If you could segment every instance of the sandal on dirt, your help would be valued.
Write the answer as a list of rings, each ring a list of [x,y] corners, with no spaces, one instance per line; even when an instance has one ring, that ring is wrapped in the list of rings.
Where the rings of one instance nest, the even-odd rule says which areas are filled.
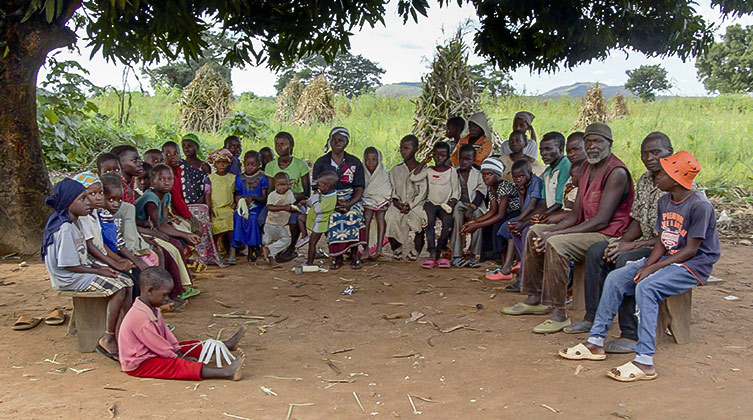
[[[108,352],[102,345],[98,343],[95,348],[96,351],[102,355],[114,361],[119,363],[118,353],[117,352],[113,353]]]
[[[407,254],[406,258],[410,261],[416,261],[418,257],[418,252],[414,249]]]
[[[532,331],[537,334],[553,334],[562,331],[566,327],[571,325],[571,321],[568,317],[565,321],[556,321],[551,319],[547,319],[547,320],[534,327]]]
[[[185,286],[184,288],[184,292],[178,296],[178,299],[182,300],[186,300],[192,297],[199,295],[202,292],[199,290],[189,286]]]
[[[565,328],[562,332],[569,334],[578,334],[591,332],[590,331],[592,324],[591,322],[583,321],[571,325]]]
[[[517,262],[511,269],[511,273],[516,274],[518,274],[520,270],[521,266],[520,262]]]
[[[28,330],[33,328],[37,326],[42,320],[41,318],[29,317],[25,315],[21,315],[15,323],[13,324],[12,329],[18,331]]]
[[[472,259],[467,259],[464,267],[469,268],[479,268],[481,265],[476,260]]]
[[[225,263],[229,265],[236,265],[237,263],[237,259],[235,258],[225,258]]]
[[[330,263],[330,270],[337,270],[341,268],[342,266],[342,262],[338,261],[337,259],[333,259]]]
[[[61,325],[65,323],[65,315],[62,309],[55,309],[45,317],[45,324],[53,326]]]
[[[559,356],[565,359],[572,360],[584,360],[599,361],[604,360],[607,358],[606,354],[595,354],[590,351],[590,349],[582,343],[580,343],[575,346],[567,348],[558,352]]]
[[[511,315],[526,315],[530,314],[535,315],[543,315],[549,313],[549,307],[545,305],[537,304],[539,305],[530,305],[520,302],[510,307],[505,307],[500,310],[502,314]]]
[[[450,260],[446,259],[442,258],[444,259],[440,259],[438,263],[438,268],[444,269],[448,269],[451,268],[451,264]]]
[[[637,345],[637,342],[633,340],[625,338],[618,338],[620,339],[613,340],[607,343],[605,347],[605,352],[613,354],[627,354],[634,353]]]
[[[435,260],[431,259],[427,259],[422,263],[421,267],[425,269],[432,269],[437,267],[437,263]]]
[[[351,268],[355,270],[361,269],[363,267],[363,263],[360,259],[354,260],[356,261],[351,262]]]
[[[621,382],[632,382],[648,380],[652,380],[657,377],[657,373],[647,374],[631,362],[628,362],[612,370],[617,370],[618,374],[613,373],[611,370],[607,372],[607,376]]]

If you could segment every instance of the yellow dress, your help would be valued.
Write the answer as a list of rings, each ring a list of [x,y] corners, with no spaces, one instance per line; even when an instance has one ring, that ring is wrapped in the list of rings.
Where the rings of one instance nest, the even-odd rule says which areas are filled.
[[[212,231],[215,235],[233,230],[233,215],[234,211],[232,207],[234,200],[235,174],[227,173],[222,176],[212,172],[209,176],[211,184],[211,205],[215,216],[212,220]]]

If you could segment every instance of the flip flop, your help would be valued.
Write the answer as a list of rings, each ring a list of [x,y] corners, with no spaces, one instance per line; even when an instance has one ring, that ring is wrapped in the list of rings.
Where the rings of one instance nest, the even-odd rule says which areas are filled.
[[[109,352],[103,347],[98,343],[95,348],[96,351],[102,355],[114,361],[119,363],[118,353],[111,353]]]
[[[65,314],[62,309],[55,309],[45,317],[45,324],[53,326],[61,325],[65,323]]]
[[[615,368],[619,374],[616,374],[611,371],[607,371],[607,376],[621,382],[629,382],[644,381],[656,379],[658,375],[654,372],[653,374],[647,374],[630,361],[624,364]]]
[[[633,340],[625,338],[619,338],[611,341],[606,344],[605,349],[606,353],[617,354],[627,354],[634,353],[637,345],[637,342]]]
[[[580,343],[575,346],[567,348],[558,352],[559,356],[565,359],[572,360],[582,360],[601,361],[607,358],[607,354],[596,354],[591,352],[589,348],[582,343]]]
[[[500,310],[502,314],[511,315],[543,315],[549,313],[549,307],[541,304],[537,305],[530,305],[520,302],[510,307],[505,307]]]
[[[199,295],[201,291],[195,288],[189,286],[185,286],[184,288],[184,292],[178,296],[178,299],[182,300],[186,300],[192,297]]]
[[[467,262],[464,267],[469,268],[478,268],[481,266],[477,261],[473,259],[468,259],[470,260],[466,260]]]
[[[34,317],[29,317],[25,315],[21,315],[15,323],[13,324],[12,329],[18,331],[22,331],[31,329],[35,327],[41,323],[42,319]]]

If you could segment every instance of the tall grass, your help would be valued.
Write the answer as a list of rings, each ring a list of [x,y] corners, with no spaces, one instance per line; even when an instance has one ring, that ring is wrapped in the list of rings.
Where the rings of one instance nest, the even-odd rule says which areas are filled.
[[[687,149],[698,158],[702,166],[698,181],[700,185],[718,185],[723,183],[748,187],[753,186],[753,142],[748,140],[753,137],[753,97],[740,95],[711,98],[670,98],[648,103],[628,100],[630,115],[609,123],[614,135],[614,151],[628,166],[636,179],[644,170],[640,157],[640,142],[651,131],[663,131],[672,139],[675,150]],[[278,131],[289,131],[296,140],[294,155],[312,161],[321,156],[330,128],[337,125],[346,126],[351,131],[350,153],[361,156],[364,148],[374,146],[383,151],[386,167],[399,163],[398,142],[401,137],[411,132],[414,108],[409,99],[363,95],[348,102],[342,98],[337,99],[337,116],[331,123],[300,126],[274,121],[275,101],[269,98],[237,99],[233,106],[233,111],[242,111],[264,121],[266,126],[257,139],[243,139],[243,150],[273,146],[273,135]],[[549,131],[571,132],[580,110],[580,102],[572,99],[544,99],[525,97],[511,97],[498,99],[485,98],[481,104],[491,120],[493,129],[504,139],[510,133],[513,113],[526,109],[536,115],[534,126],[539,137]],[[129,123],[133,131],[161,141],[178,139],[178,91],[157,92],[153,97],[133,93]],[[118,118],[118,101],[115,95],[110,94],[95,99],[101,113]],[[226,133],[199,133],[207,149],[220,148]]]

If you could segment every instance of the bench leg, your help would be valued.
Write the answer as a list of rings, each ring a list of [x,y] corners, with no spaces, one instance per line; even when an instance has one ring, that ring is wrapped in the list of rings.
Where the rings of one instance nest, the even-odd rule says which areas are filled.
[[[77,336],[78,346],[79,352],[93,352],[99,340],[105,332],[106,324],[106,314],[108,298],[104,297],[73,297],[73,315],[71,323],[75,325],[75,332]]]
[[[660,303],[659,310],[659,319],[657,325],[657,339],[665,337],[667,328],[671,332],[673,341],[678,344],[685,344],[690,342],[691,309],[692,303],[692,289],[682,294],[669,297],[668,299]]]
[[[573,295],[572,297],[573,301],[571,305],[571,309],[576,310],[585,310],[585,263],[579,262],[575,264],[573,271],[573,280],[572,289]]]

